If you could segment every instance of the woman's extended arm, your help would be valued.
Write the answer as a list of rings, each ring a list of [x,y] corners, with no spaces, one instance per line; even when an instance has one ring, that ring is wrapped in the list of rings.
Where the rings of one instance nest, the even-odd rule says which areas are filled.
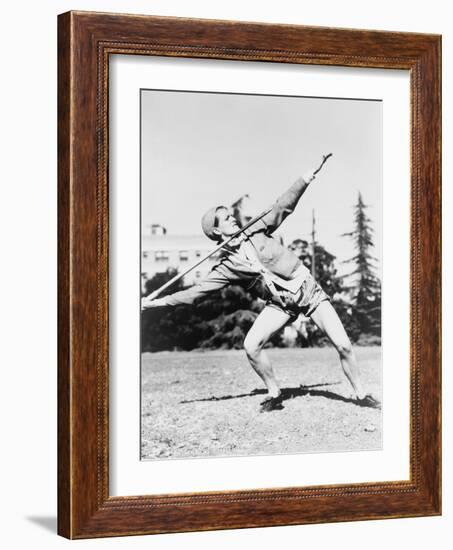
[[[230,283],[230,280],[222,273],[215,268],[214,268],[202,281],[187,289],[165,296],[161,298],[151,299],[147,297],[142,298],[141,306],[143,310],[157,307],[174,306],[184,304],[191,304],[198,298],[210,293],[221,289]]]
[[[263,219],[263,221],[270,233],[271,232],[275,231],[287,217],[287,216],[293,212],[303,194],[309,185],[313,180],[331,154],[323,156],[322,162],[315,168],[307,172],[301,177],[297,179],[289,189],[278,198],[271,211]]]

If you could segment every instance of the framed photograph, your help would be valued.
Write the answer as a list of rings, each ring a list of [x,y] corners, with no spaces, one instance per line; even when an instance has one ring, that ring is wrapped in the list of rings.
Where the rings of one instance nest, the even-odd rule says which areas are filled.
[[[440,241],[441,186],[440,75],[441,39],[434,35],[80,12],[59,15],[59,183],[59,402],[58,531],[67,539],[434,515],[441,514]]]

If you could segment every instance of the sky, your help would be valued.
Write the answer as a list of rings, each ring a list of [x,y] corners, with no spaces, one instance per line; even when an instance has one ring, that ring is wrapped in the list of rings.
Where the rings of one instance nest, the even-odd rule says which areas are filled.
[[[142,228],[154,223],[163,224],[171,234],[201,234],[200,219],[206,210],[215,205],[232,203],[245,193],[250,195],[252,204],[257,213],[269,206],[300,176],[319,164],[323,154],[333,154],[301,199],[295,211],[278,230],[288,244],[295,238],[310,239],[313,208],[316,219],[317,241],[337,257],[339,272],[345,274],[351,267],[340,263],[354,255],[351,239],[340,235],[353,230],[353,208],[360,190],[373,226],[378,276],[381,272],[382,256],[382,102],[367,100],[144,90],[141,94],[141,152]]]

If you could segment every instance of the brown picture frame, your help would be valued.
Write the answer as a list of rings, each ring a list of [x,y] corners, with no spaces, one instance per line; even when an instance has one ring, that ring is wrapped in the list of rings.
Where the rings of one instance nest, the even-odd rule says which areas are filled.
[[[436,35],[372,31],[81,12],[69,12],[59,16],[58,25],[58,217],[59,291],[58,404],[58,533],[68,538],[81,538],[205,530],[437,515],[441,513],[441,72],[441,37]],[[109,56],[113,54],[181,57],[377,68],[410,70],[411,119],[410,384],[410,481],[200,493],[113,497],[109,495],[109,389],[108,230],[108,106]]]

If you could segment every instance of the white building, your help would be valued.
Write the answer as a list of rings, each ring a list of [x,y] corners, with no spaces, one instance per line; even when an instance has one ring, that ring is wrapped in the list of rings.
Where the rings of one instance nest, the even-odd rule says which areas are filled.
[[[156,274],[165,272],[169,269],[175,269],[180,273],[197,262],[215,247],[215,243],[211,241],[204,235],[174,235],[168,234],[165,228],[159,225],[152,225],[142,234],[141,267],[142,282],[144,283]],[[189,286],[195,284],[209,272],[218,259],[217,255],[207,260],[184,277],[184,285]]]

